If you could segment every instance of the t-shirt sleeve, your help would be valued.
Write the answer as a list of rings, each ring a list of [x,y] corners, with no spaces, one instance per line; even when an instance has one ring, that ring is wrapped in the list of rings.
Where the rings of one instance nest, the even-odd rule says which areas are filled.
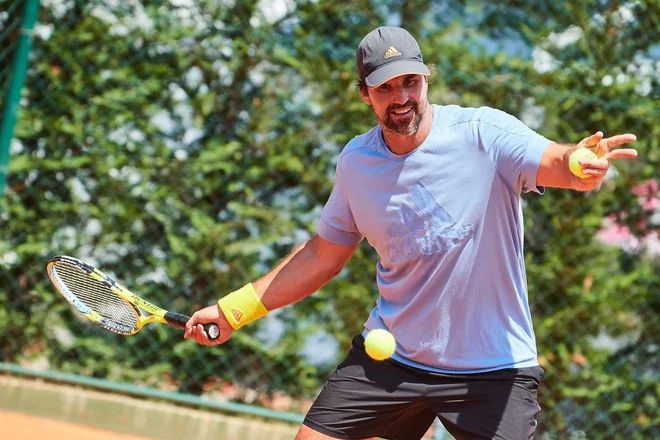
[[[335,244],[346,245],[351,245],[359,243],[363,238],[356,225],[347,195],[342,184],[341,173],[338,165],[336,170],[334,186],[329,198],[326,204],[323,208],[317,231],[320,237]]]
[[[542,156],[546,149],[552,142],[528,127],[516,118],[502,111],[489,108],[482,108],[483,114],[479,117],[478,130],[478,138],[494,163],[498,172],[507,183],[510,188],[517,193],[533,191],[543,194],[544,188],[536,185],[537,175]]]

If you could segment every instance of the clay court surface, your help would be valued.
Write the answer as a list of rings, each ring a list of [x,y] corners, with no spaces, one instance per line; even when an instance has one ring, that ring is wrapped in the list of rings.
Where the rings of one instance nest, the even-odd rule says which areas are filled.
[[[11,440],[92,440],[148,440],[147,438],[113,432],[56,420],[44,418],[12,412],[0,411],[0,425],[2,428],[2,439]]]

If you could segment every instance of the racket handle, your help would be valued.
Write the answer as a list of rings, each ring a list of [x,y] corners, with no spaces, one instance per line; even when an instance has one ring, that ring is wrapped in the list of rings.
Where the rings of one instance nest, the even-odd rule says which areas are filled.
[[[178,329],[185,330],[186,323],[191,318],[185,315],[173,312],[166,312],[164,318],[169,325]],[[217,339],[219,337],[220,333],[218,326],[214,323],[204,324],[204,329],[207,334],[211,340]]]

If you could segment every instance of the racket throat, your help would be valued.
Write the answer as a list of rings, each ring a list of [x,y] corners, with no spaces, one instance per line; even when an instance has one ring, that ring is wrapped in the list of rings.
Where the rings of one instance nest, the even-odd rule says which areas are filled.
[[[150,315],[140,320],[140,327],[144,326],[143,325],[156,322],[157,323],[169,323],[165,318],[155,315]]]

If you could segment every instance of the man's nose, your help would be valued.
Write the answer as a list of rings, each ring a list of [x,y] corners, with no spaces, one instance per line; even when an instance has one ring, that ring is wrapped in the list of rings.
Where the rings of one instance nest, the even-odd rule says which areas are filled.
[[[394,104],[398,104],[402,105],[409,101],[409,95],[405,88],[403,87],[396,87],[392,89],[392,101]]]

